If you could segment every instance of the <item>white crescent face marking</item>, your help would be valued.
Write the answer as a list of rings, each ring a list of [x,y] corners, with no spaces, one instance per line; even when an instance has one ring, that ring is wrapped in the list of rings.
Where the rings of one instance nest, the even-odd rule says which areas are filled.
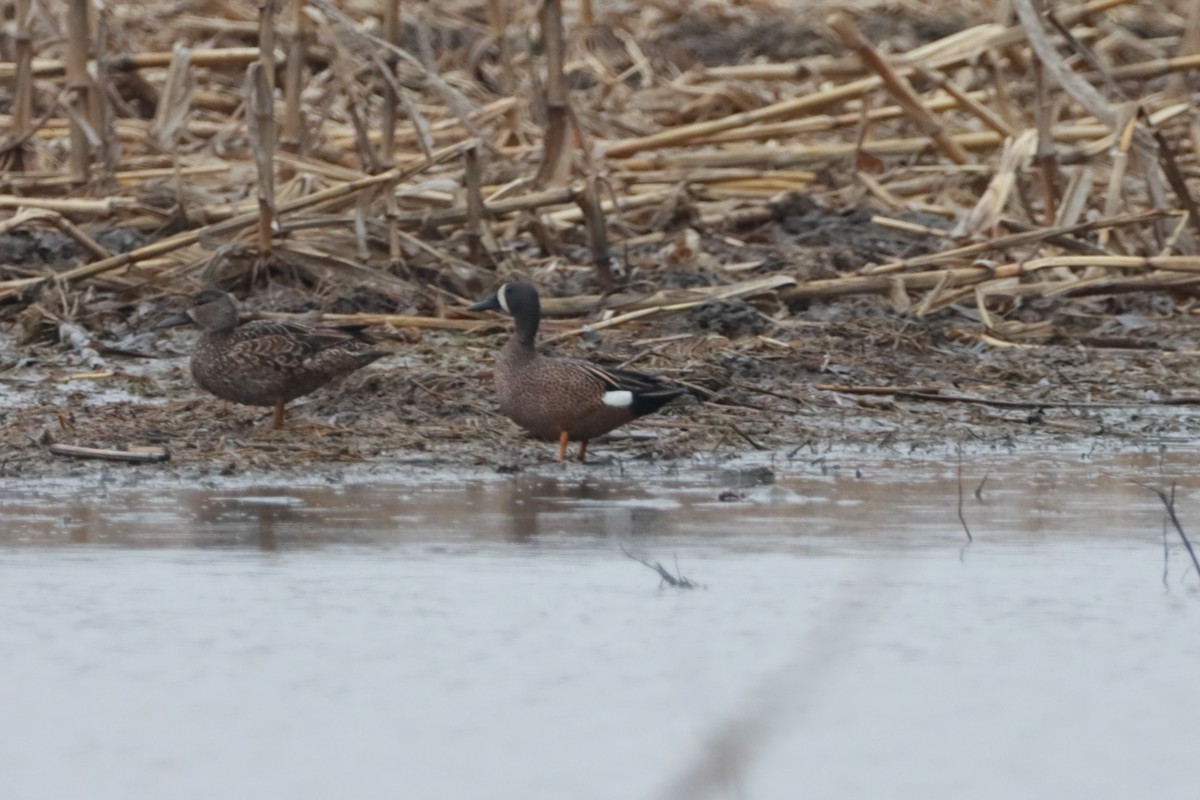
[[[603,403],[607,406],[618,408],[627,408],[631,406],[634,398],[633,392],[626,390],[606,391],[603,398]]]
[[[497,296],[498,301],[504,311],[511,314],[506,297],[506,293],[508,288],[508,284],[503,284],[498,291]]]

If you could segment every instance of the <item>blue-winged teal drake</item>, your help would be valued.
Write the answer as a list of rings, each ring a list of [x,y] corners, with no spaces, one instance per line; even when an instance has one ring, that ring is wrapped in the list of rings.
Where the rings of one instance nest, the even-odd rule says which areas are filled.
[[[384,356],[388,352],[356,338],[346,331],[333,328],[312,327],[295,322],[259,320],[240,324],[237,305],[230,294],[211,288],[194,296],[186,310],[160,323],[161,328],[193,322],[203,329],[190,361],[192,376],[202,388],[222,399],[245,405],[274,406],[273,429],[282,428],[286,404]]]
[[[588,362],[541,355],[534,346],[541,315],[539,296],[535,288],[527,283],[504,283],[492,297],[470,306],[469,311],[500,309],[514,317],[515,333],[498,353],[495,370],[495,387],[501,412],[535,437],[560,442],[559,460],[565,460],[569,441],[580,441],[578,460],[584,462],[588,441],[642,416],[655,412],[668,402],[685,394],[696,394],[691,389],[669,384],[656,377],[631,371],[605,368]]]

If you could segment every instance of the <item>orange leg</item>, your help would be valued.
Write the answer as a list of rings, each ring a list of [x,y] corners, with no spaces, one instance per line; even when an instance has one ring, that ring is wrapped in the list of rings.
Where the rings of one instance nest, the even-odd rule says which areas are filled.
[[[568,444],[568,439],[569,435],[567,431],[562,431],[560,438],[560,445],[559,460],[563,462],[566,458]]]
[[[582,440],[580,446],[578,456],[578,460],[580,463],[584,463],[587,449],[588,441],[586,440]]]
[[[285,401],[277,401],[275,405],[272,429],[277,430],[281,429],[283,426]]]

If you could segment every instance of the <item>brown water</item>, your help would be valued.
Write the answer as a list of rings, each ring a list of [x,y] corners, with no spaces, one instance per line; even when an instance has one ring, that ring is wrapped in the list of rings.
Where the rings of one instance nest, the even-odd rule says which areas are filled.
[[[0,498],[0,798],[419,797],[423,798],[892,797],[1192,797],[1190,771],[1200,706],[1200,583],[1173,537],[1166,551],[1158,499],[1133,483],[1195,473],[1196,458],[1125,455],[1100,462],[1066,456],[970,458],[963,466],[964,512],[977,540],[968,547],[957,514],[959,484],[956,464],[852,458],[777,466],[774,484],[757,483],[753,471],[568,468],[531,477],[404,475],[402,482],[296,487],[133,488],[7,485]],[[620,552],[623,546],[703,584],[691,591],[660,588],[658,576]],[[1182,522],[1200,518],[1195,482],[1183,478],[1178,499]],[[717,499],[740,484],[741,501]],[[971,494],[987,474],[980,501]]]

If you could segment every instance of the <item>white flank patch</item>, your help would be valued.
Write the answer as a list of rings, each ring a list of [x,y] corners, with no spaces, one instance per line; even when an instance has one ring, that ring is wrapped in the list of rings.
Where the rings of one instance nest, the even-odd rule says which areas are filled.
[[[507,313],[511,313],[506,298],[506,291],[508,287],[508,284],[503,284],[498,291],[497,296],[498,301],[502,309]]]
[[[631,406],[634,396],[632,392],[627,390],[618,390],[605,392],[603,399],[603,403],[608,406],[616,408],[627,408]]]

